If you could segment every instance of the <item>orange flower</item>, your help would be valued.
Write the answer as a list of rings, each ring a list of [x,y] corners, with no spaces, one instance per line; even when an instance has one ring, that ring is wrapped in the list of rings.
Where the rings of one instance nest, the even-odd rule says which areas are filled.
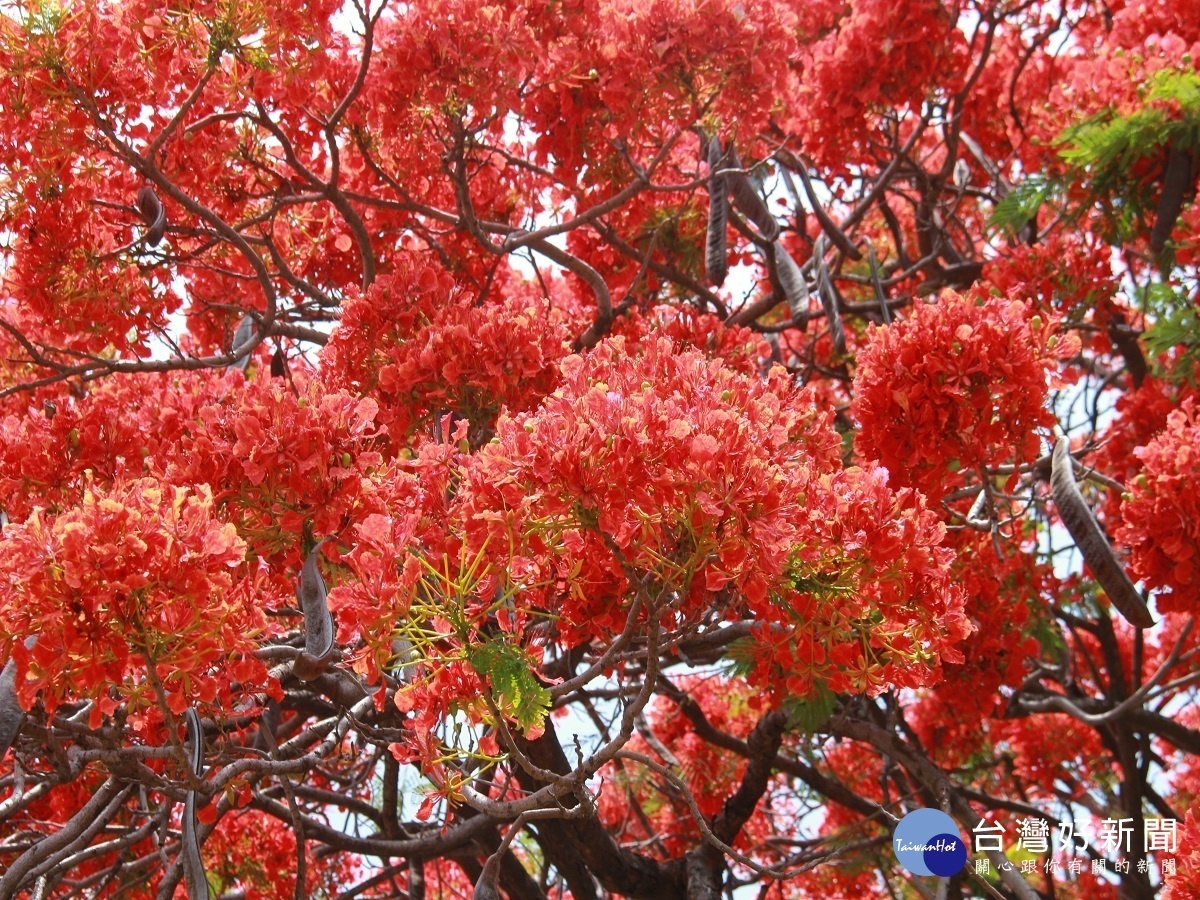
[[[246,549],[232,525],[215,519],[212,493],[204,486],[192,489],[170,486],[149,477],[109,489],[87,490],[81,504],[53,518],[37,508],[25,523],[7,527],[0,543],[0,578],[7,588],[0,616],[5,641],[0,650],[18,660],[18,698],[27,709],[40,694],[49,712],[68,700],[93,699],[92,725],[115,707],[110,690],[126,697],[135,717],[154,709],[159,683],[171,708],[178,713],[198,696],[208,701],[231,697],[231,682],[238,679],[244,692],[266,684],[266,670],[250,657],[266,624],[254,598],[237,580]],[[23,637],[39,637],[31,651],[24,648]]]
[[[1036,428],[1053,426],[1054,418],[1045,407],[1050,373],[1068,344],[1055,333],[1054,323],[1043,322],[1021,301],[992,297],[986,299],[946,292],[934,303],[917,305],[911,318],[871,332],[870,339],[858,358],[853,411],[862,427],[855,444],[859,455],[883,464],[897,484],[914,486],[936,498],[962,484],[961,471],[984,465],[1031,461],[1041,450]]]

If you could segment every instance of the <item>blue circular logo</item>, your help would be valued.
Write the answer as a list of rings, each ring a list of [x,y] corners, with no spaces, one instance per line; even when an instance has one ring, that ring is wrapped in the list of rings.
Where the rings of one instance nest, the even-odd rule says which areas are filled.
[[[939,810],[925,808],[913,811],[902,818],[896,827],[893,839],[893,847],[899,863],[912,873],[918,875],[952,876],[963,868],[967,860],[967,850],[957,825],[951,817]]]

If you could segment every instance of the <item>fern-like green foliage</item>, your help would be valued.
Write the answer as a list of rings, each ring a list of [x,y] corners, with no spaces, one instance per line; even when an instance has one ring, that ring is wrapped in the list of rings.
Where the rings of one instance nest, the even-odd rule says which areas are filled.
[[[1060,137],[1060,158],[1069,165],[1074,180],[1087,186],[1090,201],[1100,204],[1109,226],[1106,238],[1117,244],[1146,232],[1145,216],[1155,208],[1160,191],[1161,167],[1171,146],[1194,151],[1200,146],[1200,76],[1195,71],[1163,70],[1154,75],[1143,89],[1140,108],[1125,113],[1107,109],[1065,130]]]
[[[726,658],[727,662],[726,673],[732,677],[746,677],[753,671],[759,654],[758,644],[752,637],[738,638],[729,645]]]
[[[1033,176],[1013,189],[997,203],[989,219],[990,226],[1000,230],[1010,237],[1015,236],[1029,222],[1035,218],[1040,208],[1047,200],[1057,196],[1061,186],[1042,176]]]
[[[1194,71],[1162,70],[1150,79],[1144,92],[1142,108],[1123,116],[1110,108],[1066,130],[1060,138],[1062,159],[1074,166],[1091,170],[1096,177],[1119,177],[1121,169],[1162,149],[1170,140],[1178,140],[1184,149],[1196,149],[1200,117],[1200,75]]]
[[[1146,332],[1143,339],[1151,357],[1156,358],[1162,354],[1176,354],[1176,364],[1168,367],[1170,372],[1178,373],[1178,380],[1186,379],[1194,384],[1200,363],[1200,311],[1187,292],[1176,291],[1170,284],[1154,282],[1141,289],[1139,298],[1142,308],[1148,312],[1154,323]]]
[[[836,707],[838,696],[822,683],[816,683],[812,695],[804,697],[787,697],[782,707],[788,715],[788,728],[806,733],[812,733],[823,727]]]
[[[494,701],[501,712],[513,721],[526,733],[541,726],[549,710],[551,699],[550,693],[532,674],[533,662],[525,651],[509,644],[499,637],[494,637],[469,648],[468,661],[478,674],[490,685]]]

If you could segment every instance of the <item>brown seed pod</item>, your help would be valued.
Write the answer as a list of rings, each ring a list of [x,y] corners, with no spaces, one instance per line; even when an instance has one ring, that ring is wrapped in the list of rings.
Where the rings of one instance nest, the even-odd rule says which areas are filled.
[[[4,757],[20,730],[24,715],[24,711],[19,704],[15,691],[16,663],[10,658],[0,672],[0,757]]]
[[[304,650],[296,660],[292,671],[303,680],[313,680],[325,671],[335,649],[335,638],[332,619],[327,602],[327,589],[318,567],[320,541],[308,555],[302,568],[297,591],[297,599],[304,615],[306,636]]]
[[[256,331],[254,320],[249,314],[245,314],[236,331],[231,342],[230,353],[236,353],[254,339]],[[248,353],[226,368],[230,369],[235,368],[245,371],[249,364],[252,353]]]
[[[830,277],[824,259],[824,244],[820,239],[814,253],[817,269],[817,279],[818,293],[825,311],[831,334],[831,338],[836,352],[842,354],[846,353],[846,345],[844,331],[841,320],[837,292]]]
[[[740,171],[731,171],[726,176],[730,195],[734,207],[755,225],[764,240],[773,242],[778,237],[780,229],[778,223],[771,214],[766,204],[748,177]],[[734,147],[731,144],[727,151],[727,166],[731,169],[740,170],[742,165]]]
[[[806,325],[808,318],[809,292],[807,283],[801,269],[781,243],[777,242],[773,246],[773,250],[778,280],[789,306],[793,323],[798,327],[802,328]]]
[[[152,187],[146,185],[140,189],[137,195],[137,204],[139,212],[148,229],[145,235],[146,242],[151,246],[157,246],[161,241],[165,233],[166,221],[165,210]]]
[[[325,674],[328,669],[332,654],[328,657],[317,657],[305,651],[301,651],[293,662],[293,674],[302,681],[311,682]]]
[[[286,377],[287,373],[287,368],[286,357],[281,347],[275,351],[272,357],[270,370],[271,376],[279,378]]]
[[[784,147],[776,152],[777,159],[800,176],[806,196],[823,231],[831,242],[848,257],[855,261],[862,261],[862,255],[837,224],[832,220],[819,201],[804,163]],[[918,213],[918,225],[922,221]]]
[[[19,704],[16,693],[16,662],[11,657],[0,671],[0,758],[4,757],[20,730],[24,717],[24,711]],[[32,649],[37,640],[36,636],[31,636],[25,639],[26,649]]]
[[[210,897],[207,879],[201,858],[196,811],[196,792],[190,789],[186,795],[182,829],[182,862],[189,898],[206,900]],[[203,733],[200,719],[194,708],[189,708],[185,715],[187,730],[187,747],[189,762],[196,777],[201,777],[203,770]]]
[[[1162,252],[1170,237],[1182,208],[1185,197],[1194,179],[1193,155],[1172,143],[1170,148],[1164,173],[1162,190],[1156,212],[1156,216],[1150,239],[1150,250],[1156,255]]]
[[[1118,611],[1132,624],[1141,628],[1151,628],[1155,623],[1150,611],[1118,561],[1078,488],[1069,449],[1069,438],[1059,437],[1052,454],[1051,490],[1060,518],[1073,539],[1096,579]]]
[[[709,182],[709,211],[705,262],[706,268],[706,277],[711,285],[720,286],[724,281],[727,274],[727,253],[726,232],[728,213],[727,183],[725,177],[717,174],[725,165],[725,159],[721,149],[719,138],[715,137],[710,141],[708,150]]]

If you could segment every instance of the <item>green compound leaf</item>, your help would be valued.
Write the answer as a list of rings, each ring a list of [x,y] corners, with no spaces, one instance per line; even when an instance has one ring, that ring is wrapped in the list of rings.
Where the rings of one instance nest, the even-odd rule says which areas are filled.
[[[1035,218],[1041,206],[1056,193],[1057,188],[1045,179],[1038,177],[1033,177],[1015,187],[997,203],[989,220],[990,225],[1011,236],[1016,235],[1024,226]]]
[[[551,699],[549,691],[532,675],[533,661],[525,651],[507,644],[501,638],[490,638],[486,642],[474,645],[468,651],[468,661],[475,671],[490,684],[494,701],[502,713],[513,721],[525,732],[540,728],[549,710]]]
[[[807,733],[815,732],[826,723],[837,704],[837,694],[829,690],[823,683],[814,684],[813,693],[805,697],[790,697],[785,700],[782,707],[788,715],[788,728]]]

